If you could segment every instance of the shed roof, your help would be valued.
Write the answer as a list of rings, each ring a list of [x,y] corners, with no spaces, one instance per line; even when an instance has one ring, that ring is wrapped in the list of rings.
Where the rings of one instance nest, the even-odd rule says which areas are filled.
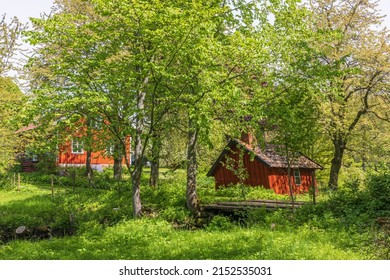
[[[232,147],[236,146],[240,146],[244,148],[248,152],[254,154],[254,158],[264,164],[268,167],[273,168],[287,168],[287,160],[286,156],[282,155],[276,151],[275,147],[271,145],[266,145],[265,149],[261,149],[259,145],[254,148],[251,148],[243,142],[239,140],[235,139],[231,139],[225,148],[212,166],[206,176],[213,176],[216,168],[225,155]],[[291,165],[292,168],[319,169],[323,169],[323,167],[308,157],[300,153],[300,155]]]

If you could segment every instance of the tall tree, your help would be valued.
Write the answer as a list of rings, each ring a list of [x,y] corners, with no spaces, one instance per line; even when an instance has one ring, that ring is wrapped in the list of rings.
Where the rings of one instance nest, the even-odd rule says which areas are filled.
[[[339,175],[345,152],[355,132],[365,115],[371,115],[381,120],[389,120],[389,97],[388,93],[389,83],[390,60],[389,33],[386,29],[380,30],[381,17],[377,7],[377,1],[349,0],[345,1],[327,0],[311,0],[310,7],[316,16],[313,22],[313,28],[325,34],[332,34],[327,41],[320,41],[322,53],[318,58],[326,68],[325,80],[320,86],[320,91],[324,96],[322,111],[323,126],[333,145],[333,156],[331,163],[329,180],[328,184],[330,188],[337,188]]]
[[[14,161],[15,157],[15,149],[18,145],[19,140],[15,132],[18,128],[17,123],[14,122],[18,113],[19,113],[22,107],[23,101],[23,95],[16,84],[9,78],[4,78],[0,76],[0,143],[1,141],[0,150],[0,173],[6,171]]]
[[[12,66],[12,58],[18,46],[18,39],[23,27],[17,18],[12,18],[10,22],[7,22],[6,15],[0,15],[0,143],[1,141],[0,150],[0,172],[5,171],[13,161],[14,157],[14,150],[17,145],[17,138],[14,132],[18,129],[13,119],[22,107],[21,106],[23,98],[23,95],[18,87],[12,79],[5,76],[8,70],[10,70]]]
[[[18,41],[17,41],[21,31],[23,30],[23,26],[16,17],[12,18],[8,23],[5,13],[4,15],[0,15],[0,76],[3,76],[6,71],[10,69],[11,65],[11,59],[18,46]]]
[[[215,89],[215,79],[204,86],[202,91],[195,90],[200,84],[199,79],[206,81],[211,78],[211,73],[218,73],[212,69],[222,67],[220,62],[216,63],[213,57],[213,49],[216,45],[215,33],[217,24],[221,24],[226,7],[221,7],[216,3],[194,3],[171,1],[99,1],[59,1],[57,13],[47,18],[34,20],[35,30],[28,33],[31,43],[44,46],[37,50],[38,57],[30,62],[30,68],[40,85],[36,89],[35,104],[39,104],[38,111],[39,115],[52,117],[79,115],[94,116],[100,114],[107,120],[107,128],[122,144],[125,134],[131,134],[134,140],[134,148],[135,164],[132,170],[133,210],[135,217],[141,216],[140,182],[143,156],[148,142],[153,132],[162,127],[161,122],[165,113],[191,108],[189,113],[195,122],[202,119],[198,114],[195,118],[193,103]],[[87,6],[88,13],[80,14],[80,9],[68,9],[69,2]],[[131,166],[127,161],[129,170]]]

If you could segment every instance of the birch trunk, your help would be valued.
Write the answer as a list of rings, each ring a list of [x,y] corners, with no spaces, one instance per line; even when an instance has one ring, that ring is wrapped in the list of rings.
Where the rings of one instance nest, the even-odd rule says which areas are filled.
[[[143,143],[142,136],[144,129],[144,117],[142,112],[144,111],[146,93],[145,89],[148,82],[148,77],[146,77],[144,81],[144,89],[139,91],[137,95],[137,113],[135,127],[136,134],[135,137],[135,141],[134,158],[135,156],[134,168],[132,174],[132,187],[133,209],[133,217],[137,218],[141,217],[142,213],[142,208],[140,192],[140,184],[142,172],[143,162]]]
[[[197,152],[196,152],[198,137],[198,129],[194,128],[190,119],[189,124],[188,140],[187,161],[187,181],[186,196],[186,200],[187,208],[195,215],[199,210],[198,200],[196,191],[197,183]]]

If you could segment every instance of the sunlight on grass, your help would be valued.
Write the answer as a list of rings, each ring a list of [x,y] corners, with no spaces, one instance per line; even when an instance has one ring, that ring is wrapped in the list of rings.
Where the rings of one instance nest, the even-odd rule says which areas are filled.
[[[376,240],[387,242],[382,232],[360,226],[367,206],[357,206],[356,201],[362,201],[354,192],[332,197],[332,204],[321,203],[315,207],[309,204],[295,213],[284,211],[267,212],[263,209],[248,211],[235,216],[235,220],[226,216],[215,216],[207,226],[197,228],[185,205],[185,181],[184,174],[167,172],[157,188],[149,188],[146,183],[141,187],[145,217],[136,220],[132,219],[131,194],[127,184],[109,189],[97,189],[82,187],[64,189],[57,186],[53,197],[51,193],[51,186],[44,183],[34,183],[24,184],[20,191],[16,189],[0,189],[0,259],[171,259],[290,259],[294,260],[325,259],[380,259],[386,257],[386,248],[375,245]],[[199,184],[199,196],[202,202],[240,200],[241,190],[237,187],[215,190],[206,177],[201,177]],[[268,190],[252,188],[247,193],[248,199],[289,199],[272,193]],[[25,239],[16,237],[15,228],[24,225],[31,231]],[[33,234],[36,227],[47,227],[52,232],[42,239]]]

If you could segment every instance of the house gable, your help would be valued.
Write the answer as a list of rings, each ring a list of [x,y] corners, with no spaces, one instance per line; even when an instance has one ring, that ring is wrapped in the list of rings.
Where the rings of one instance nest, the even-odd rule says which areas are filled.
[[[288,186],[288,176],[286,160],[280,155],[275,152],[272,147],[262,150],[258,147],[252,149],[242,142],[232,138],[212,166],[206,176],[214,176],[216,187],[225,186],[239,183],[239,178],[226,165],[226,158],[229,157],[238,162],[238,152],[241,148],[245,153],[243,158],[244,164],[248,177],[243,183],[251,186],[261,186],[273,189],[276,193],[285,194],[289,193]],[[295,193],[306,192],[315,182],[314,173],[315,169],[323,169],[320,165],[309,158],[301,154],[297,161],[292,166],[291,180]]]

